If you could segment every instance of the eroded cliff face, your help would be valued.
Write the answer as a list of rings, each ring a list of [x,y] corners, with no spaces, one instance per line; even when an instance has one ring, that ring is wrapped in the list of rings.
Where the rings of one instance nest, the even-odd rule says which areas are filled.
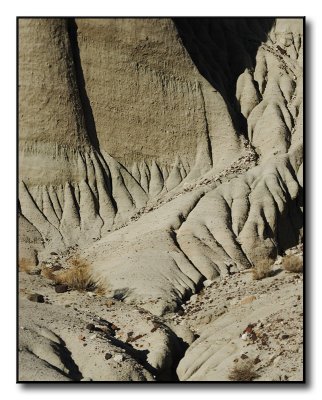
[[[20,259],[32,265],[45,258],[47,253],[78,245],[82,256],[91,262],[94,274],[105,283],[112,293],[120,293],[128,301],[140,301],[156,315],[175,310],[182,301],[195,292],[202,281],[249,267],[262,258],[272,258],[298,243],[302,234],[303,55],[303,20],[281,19],[167,19],[20,19],[19,24],[19,147]]]

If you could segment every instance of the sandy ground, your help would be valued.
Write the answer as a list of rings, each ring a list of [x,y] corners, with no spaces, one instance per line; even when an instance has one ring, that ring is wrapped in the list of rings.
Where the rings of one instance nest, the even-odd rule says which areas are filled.
[[[289,273],[276,266],[274,276],[259,280],[253,280],[251,271],[235,274],[227,279],[220,280],[214,282],[185,306],[183,316],[172,316],[174,323],[187,325],[194,333],[201,336],[190,347],[181,361],[177,370],[180,380],[228,380],[229,374],[234,367],[246,362],[254,366],[258,376],[255,380],[280,381],[301,381],[303,377],[303,280],[302,274]]]
[[[88,381],[166,381],[189,380],[222,381],[227,380],[233,367],[248,362],[255,366],[257,377],[253,380],[280,381],[301,381],[303,377],[303,274],[284,271],[278,261],[274,267],[272,276],[259,280],[253,280],[251,270],[235,273],[225,278],[205,282],[206,287],[192,297],[176,312],[158,318],[142,306],[127,304],[120,300],[98,295],[94,292],[80,292],[72,290],[58,294],[52,281],[39,274],[19,273],[19,380],[24,381]],[[42,295],[35,300],[34,294]]]

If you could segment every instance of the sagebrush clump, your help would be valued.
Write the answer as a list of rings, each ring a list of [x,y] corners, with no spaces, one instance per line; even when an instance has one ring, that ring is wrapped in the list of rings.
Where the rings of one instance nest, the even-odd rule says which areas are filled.
[[[270,276],[272,272],[272,264],[270,260],[260,260],[255,266],[252,271],[253,276],[252,274],[254,280],[260,280]]]
[[[52,280],[57,284],[66,284],[71,289],[81,291],[95,291],[101,295],[105,294],[105,289],[101,284],[94,280],[90,271],[90,265],[86,260],[82,259],[78,256],[74,256],[68,260],[69,268],[61,270],[57,273],[53,273],[50,268],[43,269],[42,274],[46,277]]]
[[[284,256],[283,264],[282,264],[284,269],[289,272],[298,273],[302,273],[303,271],[303,258],[299,256],[295,255],[289,255],[285,257]]]
[[[19,265],[19,270],[27,273],[31,272],[35,266],[34,265],[30,260],[25,258],[24,258],[19,259],[18,267]]]
[[[56,275],[55,279],[56,283],[61,284],[67,284],[69,288],[76,290],[83,291],[92,291],[96,288],[96,284],[92,278],[90,271],[89,265],[87,261],[83,260],[78,257],[73,257],[68,261],[71,266],[67,269],[62,271]]]
[[[260,376],[258,374],[255,370],[253,363],[253,361],[249,360],[246,361],[238,364],[237,364],[231,369],[229,373],[228,378],[230,381],[251,381]]]

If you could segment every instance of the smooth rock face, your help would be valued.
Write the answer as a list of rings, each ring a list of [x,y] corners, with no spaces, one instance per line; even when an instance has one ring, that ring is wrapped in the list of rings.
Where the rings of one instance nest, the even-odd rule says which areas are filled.
[[[146,203],[148,199],[175,188],[185,179],[198,177],[212,168],[219,170],[228,165],[233,158],[237,158],[244,145],[233,125],[229,110],[221,94],[200,74],[183,45],[174,22],[169,19],[145,20],[95,20],[25,19],[20,21],[19,65],[20,175],[21,184],[20,199],[23,214],[54,247],[95,240]]]
[[[144,175],[146,171],[151,171],[152,161],[161,167],[161,171],[163,166],[171,167],[178,154],[186,169],[193,165],[199,140],[206,140],[206,125],[199,73],[178,38],[174,23],[169,19],[76,19],[75,24],[80,63],[86,85],[86,90],[91,106],[100,148],[108,153],[132,171],[135,162],[139,173]],[[143,185],[143,176],[139,181]],[[151,178],[147,177],[148,185]]]
[[[184,314],[185,307],[179,307],[192,296],[191,303],[195,304],[199,290],[211,290],[217,281],[249,268],[264,259],[274,260],[303,239],[303,19],[235,19],[165,18],[153,19],[23,18],[19,23],[19,269],[28,273],[43,266],[47,261],[61,256],[63,261],[59,268],[66,269],[67,255],[75,255],[89,266],[91,278],[103,288],[106,296],[130,306],[136,304],[158,317],[177,312]],[[103,358],[102,363],[118,362],[129,366],[119,380],[135,379],[154,380],[153,376],[173,377],[176,358],[170,351],[176,347],[170,333],[164,336],[160,351],[149,355],[148,365],[128,358],[111,351],[109,360]],[[104,379],[107,375],[92,371],[80,361],[82,372],[64,372],[66,366],[49,361],[55,367],[54,380]],[[187,365],[184,361],[178,372],[179,379],[202,379],[202,372],[192,373],[186,371]],[[40,362],[37,366],[45,380],[51,371]],[[183,342],[191,344],[195,336],[180,332]],[[30,362],[36,353],[23,352],[22,360]],[[57,292],[61,298],[69,294],[65,287]],[[203,322],[212,323],[212,316],[204,315]],[[207,372],[204,379],[216,379],[216,375]],[[51,261],[48,277],[56,272]],[[119,374],[117,369],[108,378],[112,380]],[[232,299],[237,305],[243,299]],[[132,376],[130,366],[136,364]]]

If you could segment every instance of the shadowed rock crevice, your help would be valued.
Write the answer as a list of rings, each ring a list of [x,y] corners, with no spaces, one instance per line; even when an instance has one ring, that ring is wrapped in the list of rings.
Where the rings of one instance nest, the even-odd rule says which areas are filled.
[[[80,57],[80,53],[78,45],[77,32],[78,28],[76,23],[75,18],[67,18],[67,25],[70,42],[73,58],[75,69],[77,86],[78,88],[80,97],[85,120],[86,129],[91,142],[95,149],[99,152],[99,142],[96,131],[96,127],[92,109],[90,101],[87,94],[83,71]]]
[[[61,341],[61,351],[60,356],[62,361],[66,367],[69,373],[66,375],[74,381],[79,381],[83,378],[82,374],[77,365],[74,361],[71,353],[67,347],[64,341]]]
[[[205,77],[215,90],[219,91],[225,100],[228,108],[230,109],[235,125],[236,131],[247,136],[247,121],[240,111],[240,107],[236,99],[236,86],[238,77],[247,69],[253,70],[255,66],[258,47],[267,40],[267,37],[275,22],[274,18],[196,18],[183,18],[173,18],[183,43],[186,49],[194,63],[203,77]]]

